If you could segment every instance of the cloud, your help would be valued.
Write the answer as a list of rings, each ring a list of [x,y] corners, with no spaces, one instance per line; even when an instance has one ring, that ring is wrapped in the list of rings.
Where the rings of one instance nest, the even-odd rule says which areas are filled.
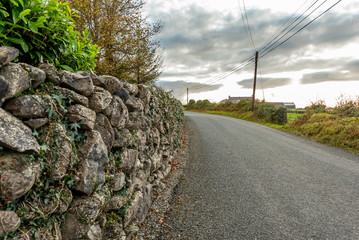
[[[259,86],[259,84],[263,85],[263,89],[266,89],[278,87],[288,85],[291,81],[291,79],[289,78],[259,78],[261,79],[257,79],[257,86]],[[243,80],[238,82],[237,81],[238,85],[242,86],[242,88],[248,88],[252,89],[253,87],[253,79],[247,79]]]
[[[338,65],[335,71],[323,71],[315,72],[308,74],[304,74],[301,80],[302,85],[303,84],[310,84],[323,82],[338,81],[359,81],[359,59],[355,59],[357,60],[351,60],[346,62],[342,62],[339,66]]]
[[[241,17],[230,12],[219,12],[192,3],[181,9],[169,8],[165,10],[158,5],[151,13],[151,19],[162,19],[165,23],[165,27],[159,37],[166,50],[165,67],[163,78],[169,80],[192,78],[208,78],[214,74],[220,74],[228,70],[245,59],[253,55],[253,50],[246,35]],[[359,30],[358,26],[359,18],[359,13],[355,11],[347,12],[336,12],[331,11],[314,22],[287,42],[263,58],[260,53],[260,69],[264,75],[273,73],[297,71],[310,68],[314,73],[303,76],[302,83],[320,82],[325,80],[332,81],[342,79],[355,79],[354,73],[359,75],[358,71],[347,65],[344,58],[330,59],[326,57],[314,59],[309,56],[314,53],[320,54],[328,49],[337,48],[352,42],[359,42]],[[270,9],[248,9],[248,16],[250,20],[252,35],[257,48],[265,45],[269,39],[273,38],[279,27],[288,21],[290,16],[272,12]],[[264,85],[268,88],[285,85],[291,82],[287,79],[280,79],[267,78]],[[350,71],[350,75],[343,73],[345,67]],[[247,87],[248,83],[242,81],[243,87]],[[307,23],[313,16],[302,22]],[[248,66],[247,71],[253,71]],[[335,70],[339,72],[334,74]],[[356,64],[355,60],[352,64]]]
[[[223,86],[220,84],[213,85],[203,84],[193,82],[179,81],[157,81],[155,84],[160,87],[164,89],[166,91],[172,91],[174,97],[183,101],[186,99],[187,92],[187,88],[189,88],[190,93],[199,93],[204,92],[213,91],[217,90]]]

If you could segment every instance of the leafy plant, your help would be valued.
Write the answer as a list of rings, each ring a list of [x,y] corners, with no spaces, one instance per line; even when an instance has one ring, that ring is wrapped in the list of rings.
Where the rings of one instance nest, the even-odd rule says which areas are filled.
[[[85,31],[83,36],[75,30],[75,24],[72,18],[72,13],[67,3],[61,3],[56,0],[4,0],[0,2],[0,45],[17,47],[20,51],[19,61],[32,63],[34,65],[44,62],[49,62],[60,68],[74,71],[83,70],[91,70],[95,68],[96,58],[99,49],[88,40],[89,33]]]

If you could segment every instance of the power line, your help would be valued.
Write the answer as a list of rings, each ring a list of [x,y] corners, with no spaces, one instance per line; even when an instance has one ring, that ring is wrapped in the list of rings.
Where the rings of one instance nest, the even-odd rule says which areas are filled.
[[[267,50],[280,41],[281,39],[287,35],[300,24],[306,19],[310,16],[320,7],[324,4],[327,0],[326,0],[323,2],[310,13],[306,16],[307,17],[302,18],[304,14],[312,8],[319,0],[317,0],[309,6],[304,12],[293,21],[284,29],[273,39],[265,46],[259,51],[263,52]],[[300,21],[285,33],[284,32],[301,18],[303,19]],[[280,35],[283,34],[282,36]]]
[[[223,79],[223,78],[232,74],[235,72],[237,72],[242,69],[242,66],[246,63],[253,60],[254,59],[252,54],[248,56],[238,64],[234,66],[222,73],[221,73],[218,75],[207,80],[208,81],[203,82],[203,84],[213,84],[211,83],[217,82],[218,79]]]
[[[272,35],[269,39],[271,39],[272,40],[268,40],[262,49],[269,45],[274,39],[282,33],[283,33],[284,30],[283,29],[290,21],[295,15],[309,0],[306,0],[290,17],[286,20],[287,21],[283,23],[279,29],[278,27],[278,30],[274,33]],[[304,12],[301,15],[302,17],[305,12]],[[292,22],[290,25],[293,24]]]
[[[286,39],[278,45],[271,49],[261,56],[261,58],[265,56],[288,41],[297,34],[305,28],[316,20],[329,11],[342,1],[343,0],[339,0],[334,4],[319,15],[309,22],[302,27]]]
[[[253,46],[254,50],[256,50],[256,49],[252,36],[250,27],[248,19],[247,11],[246,10],[245,2],[246,1],[242,0],[243,4],[243,6],[245,14],[247,26],[251,42]]]
[[[252,61],[250,61],[233,71],[229,72],[225,74],[220,74],[222,75],[221,77],[217,77],[215,78],[210,82],[198,83],[201,84],[207,84],[201,86],[190,88],[193,90],[198,90],[200,89],[212,87],[211,83],[212,84],[219,82],[224,79],[233,74],[245,68],[249,65],[252,64]]]
[[[283,41],[281,43],[280,41],[289,34],[300,24],[309,17],[323,5],[327,0],[324,1],[312,11],[307,15],[303,18],[304,14],[314,7],[319,0],[315,0],[306,10],[293,21],[283,29],[282,29],[292,18],[299,9],[303,7],[308,0],[302,5],[287,21],[277,32],[275,37],[270,40],[265,46],[261,48],[260,53],[261,53],[260,58],[262,58],[270,53],[288,41],[301,31],[333,8],[343,0],[338,0],[338,1],[305,25],[296,31]],[[252,63],[253,63],[253,57],[251,56],[229,70],[201,84],[206,84],[208,85],[191,88],[193,90],[197,90],[208,87],[212,87],[210,84],[216,83],[233,74],[243,69]],[[239,0],[238,2],[241,12],[242,20],[246,26],[246,32],[254,49],[255,47],[253,39],[251,33],[249,25],[248,17],[246,11],[244,0],[243,0],[243,4],[246,17],[247,24],[245,23],[243,15],[241,6]],[[264,98],[263,81],[262,86],[263,96]],[[294,23],[295,27],[290,28]],[[275,44],[280,43],[277,45]]]
[[[246,9],[244,0],[242,0],[243,4],[244,10],[242,10],[241,3],[240,5],[240,0],[237,0],[239,5],[240,13],[246,32],[245,30],[248,39],[252,45],[253,49],[256,50],[256,49],[252,36],[249,24],[248,17]],[[245,14],[243,14],[243,12],[244,11]],[[245,17],[243,16],[245,15]]]

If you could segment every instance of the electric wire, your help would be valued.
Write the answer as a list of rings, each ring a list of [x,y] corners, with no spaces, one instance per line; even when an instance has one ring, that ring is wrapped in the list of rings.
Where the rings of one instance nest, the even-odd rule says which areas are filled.
[[[310,10],[319,0],[315,0],[306,10],[286,27],[283,29],[276,32],[280,34],[273,34],[277,36],[271,39],[266,45],[259,50],[261,59],[288,41],[305,28],[322,16],[333,8],[343,0],[339,0],[316,17],[300,28],[287,38],[283,42],[278,42],[288,35],[300,24],[309,17],[324,4],[327,0],[324,1],[306,16],[303,18],[304,14]],[[242,61],[240,64],[231,68],[226,72],[221,74],[202,83],[197,87],[190,88],[193,90],[197,90],[205,88],[212,87],[211,84],[216,83],[241,70],[253,63],[254,57],[252,56]],[[247,25],[248,27],[246,32],[249,37],[253,47],[255,49],[253,38],[252,38],[249,26],[248,17],[247,18]],[[286,24],[287,24],[300,8],[306,4],[307,0],[287,21],[280,29]],[[303,19],[295,24],[296,25],[287,31],[286,30],[301,18]],[[263,79],[262,84],[263,98],[264,100]],[[241,12],[242,19],[245,24],[245,22],[242,13]],[[239,0],[238,1],[241,10],[242,12],[241,6]],[[244,6],[245,13],[246,12],[245,5]],[[205,83],[207,85],[201,85]],[[243,5],[245,1],[243,0]],[[280,43],[277,45],[275,44]]]
[[[302,18],[304,14],[305,13],[311,9],[319,0],[317,0],[312,4],[310,5],[304,13],[299,16],[290,24],[284,29],[272,40],[270,44],[268,44],[261,49],[260,52],[264,52],[269,49],[287,35],[300,24],[309,17],[324,4],[327,0],[324,1],[311,12],[306,16],[303,18]],[[296,23],[294,26],[287,31],[286,31],[286,30],[290,27],[295,23]],[[297,21],[300,19],[301,19],[299,22]],[[282,32],[284,34],[281,36]],[[285,33],[284,33],[285,31],[287,32]]]
[[[216,82],[217,82],[218,79],[222,79],[226,76],[228,76],[234,73],[239,71],[239,69],[241,69],[243,65],[244,64],[249,61],[253,61],[254,58],[252,53],[242,60],[239,64],[237,64],[224,72],[217,75],[209,79],[204,82],[201,83],[204,84],[210,84]]]
[[[243,69],[253,63],[250,61],[248,62],[244,64],[240,67],[235,70],[236,71],[228,72],[228,73],[221,76],[222,77],[217,77],[212,80],[211,82],[207,82],[200,83],[198,84],[202,84],[197,87],[190,88],[193,90],[197,90],[199,89],[213,87],[213,85],[211,84],[217,83],[221,81],[231,75]]]
[[[312,23],[329,11],[342,1],[343,0],[339,0],[319,15],[306,24],[298,30],[295,32],[290,36],[278,45],[267,51],[265,54],[261,55],[260,59],[261,58],[262,58],[269,54],[269,53],[273,51],[288,41],[297,34]]]
[[[237,0],[239,6],[240,12],[241,17],[244,25],[246,34],[249,41],[251,43],[254,50],[256,49],[254,43],[249,26],[248,16],[247,15],[245,7],[244,6],[244,11],[243,9],[242,11],[242,7],[240,1],[241,0]],[[246,13],[245,14],[247,21],[246,21],[244,16],[243,11]],[[244,5],[244,0],[243,3]]]
[[[250,26],[249,24],[247,12],[245,4],[245,2],[246,1],[242,0],[243,4],[243,6],[245,14],[246,21],[247,25],[246,25],[248,30],[251,42],[254,49],[255,51],[256,49],[253,39],[251,32]]]
[[[268,40],[264,45],[264,47],[262,47],[262,49],[267,46],[277,37],[274,37],[280,35],[283,31],[283,29],[291,20],[299,11],[301,8],[305,6],[305,4],[310,0],[306,0],[290,17],[281,25],[276,32],[272,34],[272,36],[268,39],[272,39],[270,40]],[[304,12],[301,14],[303,17]]]

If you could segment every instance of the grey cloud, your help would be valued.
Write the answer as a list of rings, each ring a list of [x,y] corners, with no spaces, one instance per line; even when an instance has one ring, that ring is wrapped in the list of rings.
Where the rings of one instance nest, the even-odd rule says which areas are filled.
[[[322,82],[337,81],[358,81],[359,79],[359,59],[353,59],[355,60],[343,61],[339,63],[335,68],[333,67],[334,70],[330,71],[320,71],[308,74],[303,75],[301,82],[303,84],[309,84]]]
[[[259,86],[259,85],[265,89],[278,87],[288,85],[291,81],[291,79],[289,78],[259,78],[257,82],[257,86]],[[244,88],[253,88],[253,79],[247,79],[243,80],[236,83]]]
[[[212,85],[196,83],[192,82],[180,81],[158,81],[157,80],[156,85],[162,88],[167,91],[173,91],[173,96],[180,100],[185,101],[186,96],[187,92],[187,87],[189,88],[189,92],[192,93],[197,93],[217,90],[223,86],[220,84]]]
[[[172,10],[168,12],[163,12],[155,9],[151,14],[152,19],[162,19],[165,23],[165,27],[159,37],[166,50],[166,65],[171,66],[170,70],[165,68],[163,76],[177,79],[181,77],[194,76],[200,78],[205,78],[211,74],[215,73],[219,74],[229,70],[234,66],[250,56],[254,52],[244,30],[242,19],[234,15],[214,12],[195,4],[182,11]],[[267,74],[280,72],[299,71],[305,69],[312,69],[322,73],[324,69],[340,70],[347,67],[351,73],[349,77],[345,75],[345,79],[353,79],[355,70],[343,65],[343,59],[328,59],[308,60],[306,54],[310,50],[314,52],[319,52],[330,47],[340,46],[359,39],[359,13],[343,14],[329,12],[271,53],[260,59],[260,68],[263,74]],[[265,45],[266,41],[270,39],[280,26],[287,21],[289,17],[274,13],[269,10],[248,9],[248,17],[251,25],[252,35],[257,48]],[[322,81],[327,78],[319,75],[305,75],[302,82],[309,82]],[[342,79],[332,74],[328,78],[335,79]],[[177,66],[181,66],[181,71],[173,70]],[[286,84],[285,80],[277,84]],[[252,68],[247,68],[246,71],[252,71]],[[195,71],[196,67],[203,68]]]
[[[357,76],[356,77],[349,73],[343,73],[335,71],[324,71],[322,72],[318,72],[309,74],[305,74],[301,80],[301,83],[304,84],[310,84],[324,82],[337,81],[350,81],[359,80]]]

